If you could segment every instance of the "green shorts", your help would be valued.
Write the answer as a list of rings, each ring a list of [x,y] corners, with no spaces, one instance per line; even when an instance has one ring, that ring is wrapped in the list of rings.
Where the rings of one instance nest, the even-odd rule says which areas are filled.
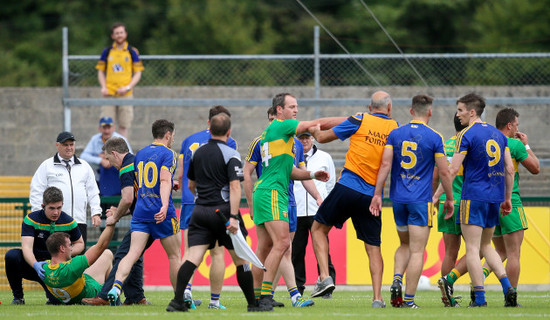
[[[503,217],[501,216],[499,217],[500,225],[495,226],[494,236],[500,236],[504,234],[508,234],[516,231],[528,229],[528,225],[526,217],[524,211],[523,207],[513,207],[512,212],[507,215]]]
[[[81,300],[84,298],[92,298],[98,296],[103,286],[103,285],[98,283],[93,277],[85,273],[83,273],[85,284],[81,292],[75,297],[74,297],[69,301],[63,303],[68,304],[81,304]],[[57,298],[63,302],[63,298],[56,295]],[[67,292],[63,290],[63,292]]]
[[[277,190],[265,189],[256,189],[253,194],[253,217],[255,225],[262,225],[266,222],[279,220],[289,222],[288,213],[288,194],[278,192]]]
[[[454,200],[454,211],[453,216],[449,219],[444,219],[445,214],[444,207],[444,201],[442,204],[441,200],[439,206],[438,219],[438,231],[440,232],[458,235],[462,234],[460,224],[456,223],[456,218],[459,212],[460,208],[460,201]]]

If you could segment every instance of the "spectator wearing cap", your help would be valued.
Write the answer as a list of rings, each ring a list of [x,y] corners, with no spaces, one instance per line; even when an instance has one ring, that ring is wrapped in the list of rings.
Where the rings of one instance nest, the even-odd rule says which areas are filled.
[[[303,293],[306,281],[306,270],[305,261],[306,249],[311,228],[316,213],[319,207],[316,200],[310,195],[306,191],[301,182],[297,181],[294,185],[294,192],[297,205],[297,226],[294,238],[292,242],[292,261],[295,271],[296,283],[299,291]],[[329,172],[330,177],[328,181],[324,182],[317,180],[313,180],[318,191],[324,200],[333,188],[336,180],[335,167],[332,158],[328,153],[318,149],[314,143],[314,139],[309,132],[298,134],[297,138],[302,143],[303,147],[306,170],[314,172],[321,170]],[[329,275],[335,280],[335,270],[329,254]],[[325,298],[331,298],[331,293],[323,296]]]
[[[54,156],[43,161],[35,173],[31,181],[30,195],[29,199],[33,211],[41,210],[43,193],[49,187],[54,186],[58,188],[62,191],[64,200],[62,211],[74,218],[78,225],[85,244],[87,239],[87,208],[90,207],[92,219],[92,224],[95,228],[100,225],[101,221],[100,217],[102,212],[100,205],[99,191],[92,168],[86,161],[75,156],[75,138],[73,134],[69,132],[61,132],[57,137],[56,144],[57,152]]]
[[[106,141],[112,137],[119,137],[123,138],[128,146],[129,152],[133,154],[133,152],[127,139],[115,131],[115,125],[113,119],[110,117],[102,117],[99,121],[98,133],[92,136],[90,140],[81,154],[80,158],[88,162],[94,171],[95,179],[98,184],[101,196],[115,196],[120,195],[120,187],[119,172],[115,167],[111,166],[109,162],[106,158],[102,149]],[[110,204],[101,204],[106,209],[110,208]]]

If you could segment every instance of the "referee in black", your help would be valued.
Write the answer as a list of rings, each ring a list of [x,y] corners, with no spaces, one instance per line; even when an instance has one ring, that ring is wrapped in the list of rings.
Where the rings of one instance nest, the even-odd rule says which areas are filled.
[[[211,118],[210,123],[210,131],[212,138],[205,144],[196,149],[191,159],[188,172],[189,188],[196,197],[196,204],[191,217],[188,236],[189,248],[189,257],[179,268],[175,296],[166,308],[167,311],[189,311],[184,303],[184,291],[195,270],[200,264],[206,251],[214,247],[216,241],[228,249],[237,268],[237,280],[246,298],[248,304],[247,311],[266,311],[256,304],[253,289],[253,277],[248,262],[236,256],[232,242],[225,229],[232,233],[242,232],[246,238],[247,233],[239,213],[239,208],[241,196],[241,188],[240,183],[243,179],[242,163],[239,152],[225,145],[231,132],[231,120],[224,112]],[[220,213],[224,215],[226,219],[220,216]],[[224,224],[227,219],[228,225]]]

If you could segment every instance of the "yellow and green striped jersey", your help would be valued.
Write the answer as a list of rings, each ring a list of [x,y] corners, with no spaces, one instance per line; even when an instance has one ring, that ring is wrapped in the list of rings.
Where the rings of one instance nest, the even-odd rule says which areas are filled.
[[[262,134],[260,140],[260,145],[262,160],[262,174],[259,180],[256,182],[255,189],[267,189],[276,190],[287,195],[291,172],[294,165],[294,137],[299,121],[293,119],[283,120],[275,119],[265,130]]]

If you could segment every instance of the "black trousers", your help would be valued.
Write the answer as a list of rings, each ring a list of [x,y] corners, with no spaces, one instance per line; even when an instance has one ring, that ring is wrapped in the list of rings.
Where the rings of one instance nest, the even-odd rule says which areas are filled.
[[[5,269],[9,284],[15,299],[20,299],[24,298],[22,283],[22,279],[25,279],[38,282],[43,288],[49,301],[53,304],[61,304],[49,291],[32,266],[29,265],[25,260],[23,256],[22,249],[10,249],[5,256]]]
[[[292,261],[294,268],[297,287],[302,295],[305,289],[306,275],[305,260],[306,248],[307,246],[311,228],[314,220],[314,216],[310,216],[306,217],[297,217],[297,229],[292,244]],[[336,282],[336,275],[334,266],[331,261],[330,252],[328,257],[329,269],[329,274]],[[317,266],[318,274],[319,272],[319,267]]]
[[[133,266],[126,280],[123,285],[123,289],[127,302],[137,303],[138,302],[145,297],[143,287],[143,253]],[[128,254],[131,241],[131,233],[129,230],[124,237],[114,256],[114,262],[113,267],[104,284],[102,289],[98,295],[101,298],[107,300],[107,295],[113,285],[118,267],[121,260]],[[150,247],[155,240],[150,236],[144,250],[144,251]]]
[[[82,252],[83,254],[86,250],[87,234],[87,224],[78,224],[79,229],[81,233],[84,243],[84,251]]]

